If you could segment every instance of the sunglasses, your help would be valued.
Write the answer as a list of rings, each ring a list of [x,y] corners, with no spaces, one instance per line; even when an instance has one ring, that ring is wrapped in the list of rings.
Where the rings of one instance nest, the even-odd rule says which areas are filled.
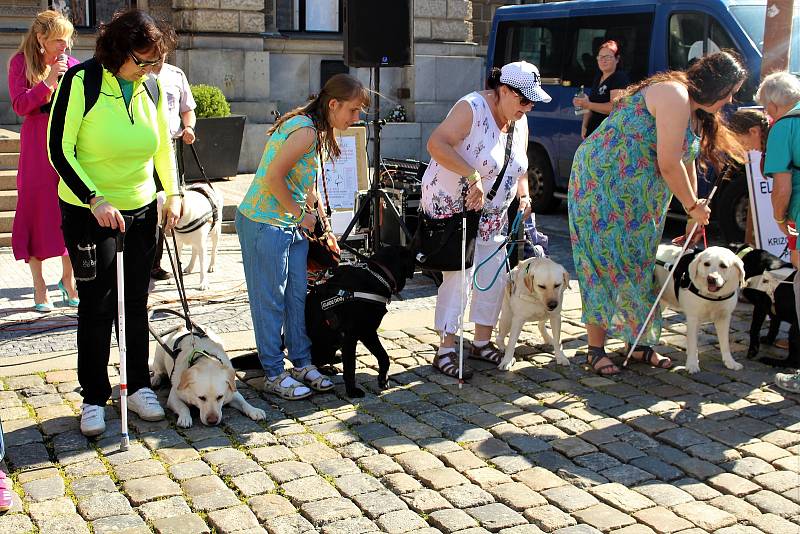
[[[597,58],[598,61],[603,60],[611,60],[615,59],[616,56],[612,55],[598,55]]]
[[[511,90],[519,99],[520,105],[524,106],[533,105],[533,101],[532,101],[525,96],[521,91],[513,87],[509,86],[508,86]]]
[[[152,61],[148,61],[137,58],[133,52],[129,52],[130,57],[138,68],[143,68],[156,66],[162,63],[160,59]]]

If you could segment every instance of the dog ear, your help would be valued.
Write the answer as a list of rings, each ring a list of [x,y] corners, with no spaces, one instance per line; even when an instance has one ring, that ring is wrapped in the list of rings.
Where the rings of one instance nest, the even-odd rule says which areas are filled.
[[[738,269],[740,274],[739,279],[739,286],[740,288],[745,286],[745,271],[743,262],[738,256],[734,256],[734,261],[733,265]]]
[[[235,393],[237,390],[236,391],[235,379],[236,377],[234,369],[230,368],[228,370],[228,378],[227,383],[230,390]]]
[[[181,380],[176,390],[182,390],[187,388],[194,383],[193,378],[193,373],[191,368],[184,370],[181,376]]]
[[[701,256],[699,253],[694,259],[690,262],[688,267],[689,281],[694,282],[695,277],[696,278],[699,267],[699,263]]]
[[[570,276],[569,272],[565,269],[563,269],[563,277],[564,289],[568,289],[569,288]]]
[[[523,278],[525,287],[527,288],[530,293],[534,293],[534,277],[533,273],[529,273],[531,274],[526,274]]]

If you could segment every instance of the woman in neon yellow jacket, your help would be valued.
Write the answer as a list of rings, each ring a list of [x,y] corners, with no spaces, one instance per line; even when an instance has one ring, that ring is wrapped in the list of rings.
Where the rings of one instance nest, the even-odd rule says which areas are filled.
[[[83,397],[81,431],[89,437],[105,431],[104,408],[112,393],[107,372],[111,333],[116,315],[116,288],[115,237],[118,231],[125,231],[125,307],[129,408],[145,420],[159,420],[165,415],[153,391],[149,388],[147,306],[149,278],[156,242],[157,211],[154,166],[161,178],[167,197],[164,213],[167,227],[172,228],[180,215],[181,203],[164,99],[149,95],[145,80],[154,66],[158,65],[166,49],[162,33],[153,19],[144,12],[133,9],[117,15],[99,30],[94,58],[67,71],[55,97],[48,130],[49,158],[60,177],[58,189],[65,242],[74,266],[82,265],[79,244],[94,243],[96,247],[96,272],[94,277],[75,268],[79,298],[77,339],[78,351],[78,375]],[[126,226],[122,215],[133,217]]]

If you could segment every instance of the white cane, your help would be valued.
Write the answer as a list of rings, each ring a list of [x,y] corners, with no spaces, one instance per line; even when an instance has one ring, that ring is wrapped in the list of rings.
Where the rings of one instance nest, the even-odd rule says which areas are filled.
[[[126,351],[125,308],[124,255],[124,245],[125,231],[118,231],[115,241],[116,247],[117,306],[117,313],[118,333],[117,338],[119,354],[120,392],[121,434],[120,451],[129,451],[129,444],[127,402],[128,386],[127,382]],[[123,217],[126,230],[133,221],[133,217]]]
[[[677,257],[673,260],[664,283],[661,288],[649,312],[634,341],[630,346],[628,353],[623,363],[623,367],[627,366],[632,355],[635,350],[649,323],[652,319],[663,295],[665,291],[673,282],[673,274],[680,260],[685,253],[700,223],[695,223],[692,227]],[[723,180],[728,180],[732,168],[730,164],[726,164],[716,181],[709,195],[706,200],[706,206],[710,203],[719,186]]]
[[[458,377],[459,389],[461,389],[464,383],[463,376],[463,363],[464,331],[465,297],[466,273],[466,244],[467,226],[466,201],[462,213],[462,225],[461,248],[461,273],[460,296],[460,305],[459,348],[459,368]]]

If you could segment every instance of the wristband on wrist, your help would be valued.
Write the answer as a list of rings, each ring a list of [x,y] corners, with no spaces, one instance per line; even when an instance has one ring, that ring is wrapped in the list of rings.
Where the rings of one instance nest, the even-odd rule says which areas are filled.
[[[303,220],[306,212],[306,208],[305,205],[301,205],[303,206],[300,206],[300,211],[298,215],[295,219],[295,223],[300,224]]]
[[[689,214],[701,204],[701,201],[702,200],[698,199],[694,202],[695,203],[688,208],[687,209],[684,205],[683,208],[684,210],[687,215]]]
[[[783,217],[784,218],[778,218],[773,215],[773,217],[776,223],[780,225],[784,224],[787,222],[787,218],[785,214]]]
[[[480,180],[481,176],[477,170],[474,170],[470,175],[463,177],[471,184],[475,183]]]
[[[531,202],[531,198],[529,195],[525,195],[518,198],[520,202],[525,201],[529,203]]]
[[[100,197],[95,197],[96,199],[94,204],[90,204],[90,212],[93,214],[98,207],[108,202],[102,196]]]

